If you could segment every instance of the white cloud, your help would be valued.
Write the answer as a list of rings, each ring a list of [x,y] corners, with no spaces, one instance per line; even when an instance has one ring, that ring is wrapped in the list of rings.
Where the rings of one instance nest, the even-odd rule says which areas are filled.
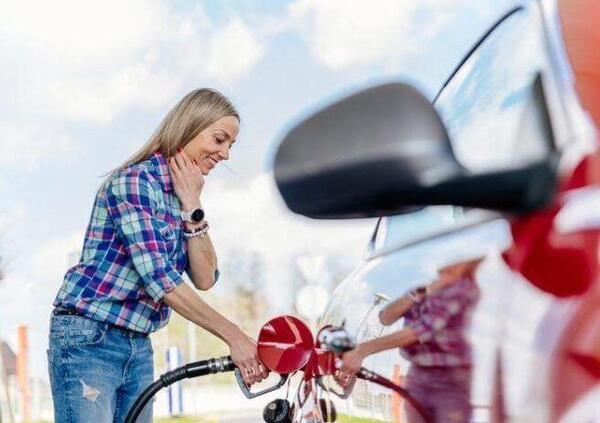
[[[0,112],[11,127],[11,136],[0,135],[0,153],[11,152],[15,144],[24,145],[27,151],[37,150],[39,154],[27,156],[31,163],[39,162],[39,156],[51,155],[57,139],[62,149],[73,148],[65,135],[67,125],[71,122],[105,124],[129,109],[151,109],[173,104],[181,92],[209,82],[232,84],[241,78],[263,55],[262,38],[239,17],[233,16],[222,25],[214,25],[207,17],[200,5],[188,10],[177,9],[173,3],[155,0],[84,2],[73,0],[62,0],[50,2],[3,2],[0,17],[0,65],[3,70],[0,80],[0,90],[3,94],[0,103]],[[4,163],[18,164],[18,156],[2,154]],[[37,133],[45,133],[46,137],[40,137]]]
[[[76,231],[63,237],[52,238],[38,244],[9,245],[11,250],[7,250],[6,265],[6,279],[8,284],[12,280],[24,280],[33,287],[44,287],[53,286],[57,289],[69,265],[69,260],[72,254],[81,250],[84,239],[84,231]],[[0,229],[15,225],[22,224],[29,214],[21,205],[10,210],[6,217],[2,219],[0,214]],[[13,244],[11,241],[6,243]]]
[[[361,0],[332,0],[328,1],[308,0],[297,0],[289,6],[289,12],[292,23],[306,38],[315,57],[330,69],[341,69],[353,66],[402,60],[407,54],[417,52],[422,43],[439,33],[453,17],[464,11],[465,0],[381,0],[375,3]],[[485,5],[470,2],[469,7],[471,11],[484,11]]]
[[[318,251],[336,253],[344,253],[358,257],[363,253],[373,224],[373,220],[355,220],[343,222],[311,220],[291,213],[285,206],[275,185],[272,174],[266,173],[253,178],[248,184],[237,187],[226,186],[216,181],[207,183],[203,199],[211,223],[213,238],[220,242],[217,246],[221,248],[240,247],[240,242],[246,247],[272,257],[278,255],[286,256],[301,251]]]
[[[218,77],[226,81],[231,81],[243,75],[247,69],[263,55],[264,49],[250,29],[243,21],[238,18],[233,20],[222,29],[215,33],[211,44],[209,48],[208,55],[207,67],[213,76]]]
[[[42,159],[46,161],[58,158],[66,158],[78,156],[83,151],[83,146],[79,145],[66,133],[59,128],[53,128],[41,126],[34,123],[25,126],[12,123],[8,123],[0,121],[0,166],[13,164],[18,165],[20,169],[29,170],[33,170]]]
[[[28,217],[28,212],[26,207],[24,203],[18,202],[11,202],[9,207],[3,207],[0,211],[0,233],[4,233],[12,227],[17,226],[25,221]]]
[[[17,229],[23,227],[31,218],[30,212],[24,203],[17,201],[13,201],[4,205],[0,210],[0,267],[5,274],[18,266],[14,262],[20,259],[21,253],[17,246],[22,240],[23,234]]]
[[[285,301],[292,300],[289,296],[290,267],[291,259],[299,254],[347,256],[358,265],[374,226],[374,219],[339,222],[310,220],[293,214],[287,210],[281,199],[274,182],[272,174],[268,173],[257,176],[246,185],[234,187],[211,181],[206,184],[202,199],[211,227],[211,236],[220,259],[224,260],[224,255],[233,250],[255,251],[264,258],[266,269],[264,282],[273,307],[280,306],[284,312]]]
[[[59,1],[48,3],[14,2],[4,6],[0,24],[0,36],[2,40],[3,62],[11,62],[19,71],[8,75],[1,87],[12,91],[18,87],[21,95],[14,105],[20,111],[36,112],[40,117],[73,120],[105,121],[137,101],[136,94],[144,92],[138,82],[158,82],[144,80],[144,74],[159,75],[161,70],[156,68],[152,59],[168,39],[170,34],[163,26],[171,27],[175,19],[174,13],[157,2],[115,2],[91,3],[72,1]],[[129,78],[135,90],[122,96],[124,82],[129,74],[136,78]]]
[[[51,239],[39,246],[29,258],[30,262],[30,271],[36,283],[47,286],[48,282],[54,282],[54,285],[58,287],[57,283],[61,282],[65,272],[69,266],[69,261],[70,255],[74,252],[80,251],[83,245],[84,235],[83,231],[77,231],[64,237]]]

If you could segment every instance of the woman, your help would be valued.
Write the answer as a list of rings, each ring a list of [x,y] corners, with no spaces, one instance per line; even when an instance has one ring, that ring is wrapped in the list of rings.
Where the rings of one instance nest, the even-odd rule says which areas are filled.
[[[479,293],[474,274],[482,259],[478,258],[452,264],[441,268],[437,279],[426,287],[418,288],[388,304],[380,313],[379,318],[383,325],[389,326],[404,316],[404,328],[383,337],[361,343],[353,350],[344,354],[336,378],[341,385],[349,386],[354,374],[360,370],[364,358],[375,353],[394,348],[400,348],[402,354],[411,364],[406,380],[406,388],[410,394],[436,422],[469,422],[471,415],[470,393],[471,381],[471,350],[466,335],[472,312],[479,298]],[[421,418],[412,407],[407,405],[407,417],[409,422],[423,422]]]
[[[186,272],[197,289],[209,290],[218,278],[217,260],[200,200],[205,177],[221,160],[226,160],[239,132],[239,116],[229,100],[214,90],[200,89],[189,93],[169,112],[153,136],[130,160],[110,173],[97,193],[85,239],[80,262],[67,271],[55,301],[50,326],[48,359],[56,422],[122,422],[135,399],[153,380],[153,352],[148,335],[167,324],[171,308],[186,318],[219,337],[228,344],[232,359],[241,370],[247,384],[258,382],[268,375],[257,359],[256,344],[235,325],[205,303],[191,287],[183,282],[182,273]],[[149,403],[138,420],[143,423],[152,421],[152,408]]]

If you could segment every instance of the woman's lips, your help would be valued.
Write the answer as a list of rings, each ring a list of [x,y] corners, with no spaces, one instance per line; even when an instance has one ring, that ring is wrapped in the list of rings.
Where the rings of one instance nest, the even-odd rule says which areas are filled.
[[[218,163],[219,162],[211,157],[207,157],[209,165],[211,169],[215,167]]]

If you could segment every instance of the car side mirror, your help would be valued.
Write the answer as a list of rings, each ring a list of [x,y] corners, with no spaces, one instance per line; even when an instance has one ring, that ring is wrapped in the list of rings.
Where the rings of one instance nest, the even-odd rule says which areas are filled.
[[[280,193],[291,211],[310,217],[323,219],[372,217],[398,214],[429,205],[452,205],[513,212],[528,211],[547,203],[553,194],[556,180],[555,163],[550,160],[536,163],[521,169],[478,174],[472,174],[460,165],[453,153],[448,134],[436,110],[426,98],[412,86],[402,83],[389,83],[369,88],[344,98],[316,112],[296,125],[283,137],[275,156],[274,176]]]

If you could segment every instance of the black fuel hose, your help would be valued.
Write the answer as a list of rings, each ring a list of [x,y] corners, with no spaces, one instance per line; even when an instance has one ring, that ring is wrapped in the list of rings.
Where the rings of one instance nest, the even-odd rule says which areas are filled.
[[[161,375],[158,380],[145,389],[135,402],[129,412],[124,423],[135,423],[144,406],[149,402],[158,391],[176,382],[186,378],[190,378],[212,374],[233,371],[236,367],[229,355],[225,357],[217,358],[190,363]]]

